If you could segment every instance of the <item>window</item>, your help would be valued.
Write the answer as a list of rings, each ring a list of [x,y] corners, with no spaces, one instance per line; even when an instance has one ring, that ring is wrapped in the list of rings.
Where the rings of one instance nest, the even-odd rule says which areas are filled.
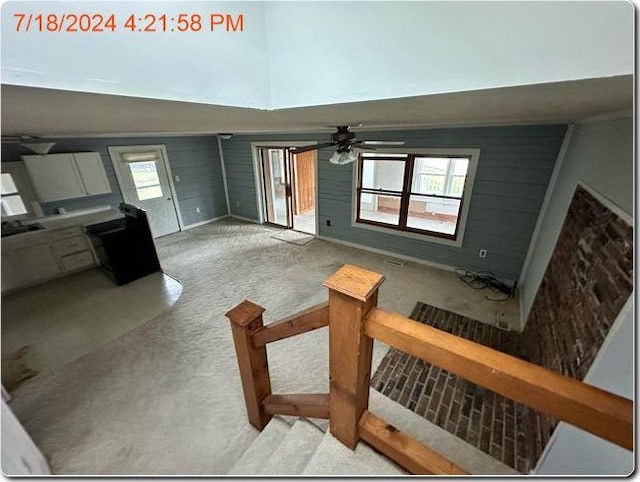
[[[449,151],[445,154],[441,151],[437,150],[432,152],[416,153],[386,153],[376,152],[360,154],[358,164],[356,214],[356,223],[417,234],[433,236],[443,240],[460,241],[473,175],[478,154],[478,150]]]
[[[3,163],[1,177],[1,217],[5,219],[16,217],[26,217],[30,215],[32,211],[30,205],[31,201],[35,200],[31,189],[23,166],[16,162]]]
[[[128,163],[139,200],[145,200],[157,198],[163,196],[162,189],[158,175],[156,162],[154,159],[149,161],[134,161]]]

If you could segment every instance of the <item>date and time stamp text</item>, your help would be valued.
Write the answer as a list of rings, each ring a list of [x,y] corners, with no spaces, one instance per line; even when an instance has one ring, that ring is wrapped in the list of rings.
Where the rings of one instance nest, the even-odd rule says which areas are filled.
[[[111,13],[35,13],[17,12],[13,14],[16,32],[61,33],[112,33],[119,32],[142,33],[194,33],[219,31],[230,32],[243,32],[245,28],[245,19],[244,14],[214,13],[200,13],[186,12],[173,14],[159,13],[130,14],[122,16]]]

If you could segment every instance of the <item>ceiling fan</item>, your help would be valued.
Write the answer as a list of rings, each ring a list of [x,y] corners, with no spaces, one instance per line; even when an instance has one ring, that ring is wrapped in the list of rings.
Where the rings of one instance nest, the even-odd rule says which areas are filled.
[[[404,145],[405,141],[386,141],[364,140],[358,140],[355,133],[349,131],[349,126],[336,126],[336,132],[331,135],[332,142],[328,142],[299,147],[291,148],[290,151],[294,154],[300,153],[332,146],[337,146],[336,151],[329,160],[333,164],[346,164],[356,161],[358,153],[355,149],[367,149],[374,150],[377,148],[371,146],[387,146],[391,145],[395,146]]]

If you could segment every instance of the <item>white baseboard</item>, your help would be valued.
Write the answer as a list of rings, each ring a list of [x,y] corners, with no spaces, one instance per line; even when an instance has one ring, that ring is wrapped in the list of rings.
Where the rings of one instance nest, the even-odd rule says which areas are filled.
[[[240,220],[256,224],[260,224],[261,223],[257,220],[244,217],[232,214],[231,214],[227,216],[233,218]]]
[[[452,266],[434,262],[401,254],[367,246],[324,236],[319,235],[315,235],[315,238],[318,239],[359,249],[395,258],[398,258],[407,261],[451,272],[455,272],[456,268]]]
[[[229,217],[230,216],[226,214],[221,216],[214,218],[209,219],[199,222],[184,226],[183,225],[182,231],[186,230],[201,226],[207,224],[221,220]]]

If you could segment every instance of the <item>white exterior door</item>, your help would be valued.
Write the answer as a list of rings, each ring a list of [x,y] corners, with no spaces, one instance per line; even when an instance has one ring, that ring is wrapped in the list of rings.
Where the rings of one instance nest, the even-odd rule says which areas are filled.
[[[178,216],[178,211],[171,185],[170,176],[166,153],[164,146],[119,146],[117,147],[108,147],[122,193],[125,202],[140,207],[146,211],[153,237],[155,238],[179,231],[180,227]]]

